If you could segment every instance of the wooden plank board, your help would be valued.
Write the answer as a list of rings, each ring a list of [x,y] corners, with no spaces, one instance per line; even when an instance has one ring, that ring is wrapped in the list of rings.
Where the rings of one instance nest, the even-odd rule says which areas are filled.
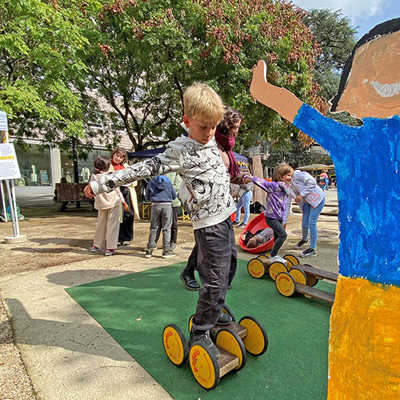
[[[218,348],[219,354],[218,362],[220,378],[226,374],[239,366],[239,358],[231,354],[220,348]]]
[[[311,287],[303,285],[296,283],[296,292],[300,293],[308,297],[318,298],[319,299],[328,302],[332,304],[333,303],[335,298],[335,294],[323,291],[316,288]]]
[[[300,265],[295,267],[301,267],[302,270],[307,273],[313,275],[318,279],[326,279],[331,280],[336,282],[339,274],[328,271],[323,270],[307,265]]]
[[[228,329],[231,331],[233,331],[239,335],[241,339],[245,338],[247,335],[247,329],[243,327],[237,323],[235,322],[233,322],[227,326],[218,326],[218,325],[213,328],[213,332],[216,334],[219,330],[224,329]]]

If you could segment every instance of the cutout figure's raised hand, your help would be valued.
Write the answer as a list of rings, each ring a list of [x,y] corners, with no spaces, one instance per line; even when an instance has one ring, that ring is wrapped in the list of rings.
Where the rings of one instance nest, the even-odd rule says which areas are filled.
[[[257,101],[274,110],[291,123],[294,119],[299,109],[303,104],[297,97],[287,90],[273,85],[268,82],[266,77],[267,67],[265,61],[261,60],[253,67],[253,75],[250,87],[251,96]]]
[[[253,74],[251,83],[250,88],[250,92],[253,99],[260,102],[264,104],[261,98],[267,94],[268,90],[268,86],[272,86],[268,82],[266,78],[267,67],[265,61],[259,60],[257,64],[253,68]]]

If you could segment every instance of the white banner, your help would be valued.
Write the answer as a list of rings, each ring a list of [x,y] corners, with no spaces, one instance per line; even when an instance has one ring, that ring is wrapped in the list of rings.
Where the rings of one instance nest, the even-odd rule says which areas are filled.
[[[7,116],[5,112],[4,111],[0,111],[0,143],[7,143],[8,141],[8,133]]]
[[[0,144],[0,180],[4,180],[17,179],[21,178],[19,167],[16,155],[14,145],[10,143]]]

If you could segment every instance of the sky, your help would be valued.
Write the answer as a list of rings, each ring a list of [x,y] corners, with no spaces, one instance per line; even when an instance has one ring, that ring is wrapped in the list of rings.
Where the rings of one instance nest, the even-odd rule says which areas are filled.
[[[349,17],[351,25],[357,31],[356,36],[357,39],[365,34],[376,25],[387,20],[400,17],[400,0],[292,0],[293,3],[304,9],[309,10],[315,8],[321,9],[325,8],[333,10],[341,10],[343,15]]]

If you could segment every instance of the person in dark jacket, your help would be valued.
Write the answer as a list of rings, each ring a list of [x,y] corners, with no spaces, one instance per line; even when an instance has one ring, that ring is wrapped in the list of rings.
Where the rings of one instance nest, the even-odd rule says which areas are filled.
[[[152,253],[157,244],[157,231],[161,229],[163,236],[163,258],[168,258],[174,255],[170,247],[172,215],[172,202],[176,197],[176,193],[169,178],[164,175],[160,175],[153,178],[149,183],[146,189],[146,200],[151,202],[151,206],[150,229],[149,238],[145,255],[146,258],[152,257]]]

